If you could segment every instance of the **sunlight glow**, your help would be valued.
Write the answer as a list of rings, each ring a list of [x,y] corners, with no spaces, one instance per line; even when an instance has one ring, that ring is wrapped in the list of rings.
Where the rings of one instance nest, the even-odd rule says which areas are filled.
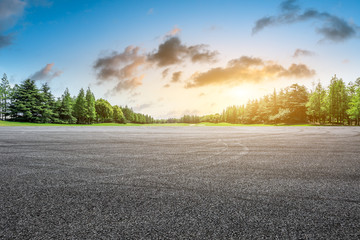
[[[230,96],[240,100],[247,99],[253,98],[251,97],[254,96],[254,92],[256,92],[249,86],[237,86],[229,89],[229,94]]]

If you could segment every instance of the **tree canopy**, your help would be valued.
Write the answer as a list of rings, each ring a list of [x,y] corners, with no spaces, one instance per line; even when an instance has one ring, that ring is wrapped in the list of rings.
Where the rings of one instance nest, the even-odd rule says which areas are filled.
[[[9,120],[44,123],[87,124],[107,122],[124,123],[137,123],[141,124],[150,123],[191,123],[208,122],[217,123],[222,122],[247,124],[262,123],[276,124],[281,123],[305,123],[309,122],[323,124],[360,125],[360,77],[346,85],[344,81],[335,75],[331,78],[329,86],[325,88],[319,81],[309,92],[306,87],[298,84],[293,84],[283,89],[278,90],[274,89],[273,93],[266,95],[259,99],[251,99],[244,105],[233,105],[226,108],[222,112],[203,116],[191,115],[185,115],[179,119],[175,118],[164,120],[156,120],[147,114],[136,113],[128,106],[111,105],[106,99],[96,99],[90,88],[85,91],[81,89],[76,97],[71,97],[68,87],[60,98],[55,99],[47,82],[38,88],[34,80],[28,79],[11,87],[5,73],[0,82],[0,120]]]

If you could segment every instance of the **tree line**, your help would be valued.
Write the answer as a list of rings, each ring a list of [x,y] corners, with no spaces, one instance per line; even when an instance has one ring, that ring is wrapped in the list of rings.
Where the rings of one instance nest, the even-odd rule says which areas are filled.
[[[34,80],[27,79],[18,85],[11,87],[5,73],[1,79],[0,88],[0,119],[26,122],[49,123],[74,124],[76,123],[81,124],[104,123],[110,122],[121,123],[154,123],[155,121],[153,117],[135,112],[127,106],[123,107],[115,105],[113,106],[105,99],[96,99],[89,87],[86,91],[81,88],[77,96],[71,96],[67,87],[62,96],[56,99],[51,92],[47,83],[43,84],[40,89],[36,85]]]
[[[314,84],[313,89],[308,91],[305,86],[294,84],[279,91],[274,90],[272,94],[266,95],[259,99],[249,100],[247,104],[229,106],[220,113],[202,116],[192,115],[185,115],[180,118],[173,118],[157,120],[148,115],[136,113],[129,107],[113,106],[105,99],[96,99],[89,87],[85,92],[82,88],[78,95],[71,97],[68,88],[61,97],[56,99],[51,92],[47,83],[43,84],[39,90],[36,85],[35,81],[28,79],[17,85],[11,87],[5,73],[0,82],[0,119],[8,120],[45,123],[86,124],[110,122],[121,123],[193,123],[208,122],[217,123],[221,122],[246,124],[265,123],[273,124],[282,123],[305,123],[355,125],[360,125],[360,78],[347,84],[340,78],[333,76],[328,87],[324,87],[320,82]]]
[[[249,100],[247,104],[230,106],[223,110],[221,114],[212,114],[199,117],[195,115],[184,115],[181,119],[171,118],[166,122],[180,122],[191,123],[208,122],[217,123],[221,122],[249,124],[261,124],[265,123],[270,124],[286,123],[290,124],[299,123],[331,124],[352,125],[360,125],[360,78],[357,78],[355,82],[346,83],[335,75],[332,78],[328,87],[326,88],[322,86],[321,82],[315,83],[313,89],[309,91],[305,87],[298,84],[294,84],[279,91],[274,90],[272,94],[266,95],[259,99]]]

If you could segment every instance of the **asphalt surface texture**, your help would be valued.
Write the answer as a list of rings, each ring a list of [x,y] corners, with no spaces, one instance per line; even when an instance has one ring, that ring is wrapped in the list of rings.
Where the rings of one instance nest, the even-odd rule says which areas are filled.
[[[0,239],[360,239],[360,127],[150,127],[65,127],[0,127]]]

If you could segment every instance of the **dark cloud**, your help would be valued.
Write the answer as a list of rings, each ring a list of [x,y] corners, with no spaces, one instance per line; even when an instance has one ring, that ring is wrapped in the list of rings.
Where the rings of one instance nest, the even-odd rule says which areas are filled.
[[[18,20],[23,14],[24,9],[26,5],[26,2],[18,0],[1,0],[0,3],[0,48],[2,48],[12,44],[13,39],[12,35],[6,34],[3,32],[15,25]]]
[[[285,0],[287,1],[283,1],[280,5],[281,10],[285,12],[285,11],[292,12],[300,10],[300,6],[296,4],[296,0]]]
[[[166,66],[174,64],[181,62],[181,60],[180,56],[186,51],[186,47],[184,47],[181,43],[180,39],[176,37],[174,37],[169,39],[162,44],[160,44],[158,50],[152,54],[148,55],[149,60],[157,63],[159,67],[164,66]]]
[[[274,25],[277,21],[274,17],[264,17],[256,21],[255,25],[252,30],[253,35],[254,34],[258,32],[268,26]]]
[[[47,64],[45,67],[31,75],[30,78],[30,79],[44,81],[50,81],[55,78],[60,76],[63,72],[59,70],[53,69],[54,63],[49,63],[51,64]]]
[[[246,56],[242,56],[241,58],[232,60],[229,61],[227,66],[223,68],[221,67],[213,68],[206,72],[200,73],[195,73],[192,77],[192,81],[185,86],[187,88],[199,87],[209,85],[234,85],[242,83],[255,83],[266,80],[275,80],[286,77],[295,78],[305,78],[315,76],[315,71],[310,69],[305,64],[293,64],[287,69],[284,67],[271,61],[265,61],[259,58],[254,58]]]
[[[12,41],[12,36],[10,35],[0,35],[0,48],[7,47],[5,46],[11,45]]]
[[[3,31],[8,28],[15,24],[19,17],[21,17],[23,14],[24,9],[26,5],[26,2],[18,0],[1,0],[0,3],[0,31]]]
[[[279,15],[275,16],[269,16],[261,18],[256,21],[255,25],[252,30],[253,34],[257,33],[266,27],[278,25],[295,23],[297,22],[311,20],[315,21],[316,31],[318,33],[323,37],[320,41],[324,41],[328,40],[334,42],[342,42],[348,39],[352,38],[356,36],[359,28],[355,24],[351,24],[347,22],[343,19],[331,14],[324,12],[320,12],[316,10],[307,10],[300,14],[301,7],[297,5],[295,0],[289,0],[281,3],[280,8],[281,10]]]
[[[123,90],[131,90],[137,88],[137,87],[142,85],[142,81],[144,77],[144,75],[140,75],[142,76],[132,78],[128,80],[119,81],[113,90],[113,93],[121,92]]]
[[[286,70],[281,71],[283,72],[279,72],[279,77],[284,77],[301,78],[306,78],[314,76],[316,72],[315,71],[315,70],[310,69],[304,64],[293,64]]]
[[[180,79],[182,72],[180,71],[176,72],[174,72],[172,76],[172,82],[175,83],[176,83],[180,81]]]
[[[52,2],[45,0],[0,0],[0,48],[2,48],[12,44],[13,34],[6,34],[3,32],[7,31],[13,27],[23,15],[25,8],[32,6],[51,6]]]
[[[207,45],[202,44],[190,46],[183,45],[178,37],[173,36],[166,39],[163,43],[158,46],[158,49],[151,53],[140,53],[140,47],[129,46],[121,53],[115,51],[103,57],[98,58],[93,65],[97,78],[97,83],[100,84],[107,81],[117,81],[116,87],[114,89],[111,93],[115,93],[124,90],[131,90],[136,88],[142,84],[143,74],[140,78],[138,75],[139,71],[148,67],[162,67],[176,64],[180,64],[187,60],[193,62],[214,62],[218,53],[207,50]],[[177,72],[172,75],[172,82],[176,82],[180,80],[181,72]],[[162,77],[164,78],[168,76],[170,68],[167,68],[162,71]],[[170,33],[175,34],[181,30],[174,28]],[[163,87],[168,87],[171,85],[168,84]]]
[[[193,62],[211,62],[215,61],[215,58],[219,53],[207,50],[207,46],[202,44],[198,45],[191,46],[187,46],[181,43],[180,39],[177,37],[169,37],[164,43],[160,44],[157,50],[152,53],[148,55],[148,60],[153,63],[157,64],[157,66],[162,67],[181,63],[188,59],[189,59]]]
[[[312,56],[316,54],[314,52],[302,49],[296,49],[293,55],[294,58],[302,56]]]
[[[203,63],[210,62],[214,62],[216,61],[216,57],[218,54],[218,52],[216,51],[211,51],[207,50],[207,47],[209,46],[202,44],[199,45],[191,46],[188,48],[192,63],[193,62],[205,62]]]
[[[138,69],[146,64],[146,56],[139,54],[139,47],[128,46],[122,53],[114,52],[108,56],[98,59],[95,63],[93,67],[97,74],[98,83],[100,84],[105,81],[117,80],[118,82],[115,88],[116,91],[127,90],[135,88],[142,85],[142,80],[144,76],[136,76]]]

